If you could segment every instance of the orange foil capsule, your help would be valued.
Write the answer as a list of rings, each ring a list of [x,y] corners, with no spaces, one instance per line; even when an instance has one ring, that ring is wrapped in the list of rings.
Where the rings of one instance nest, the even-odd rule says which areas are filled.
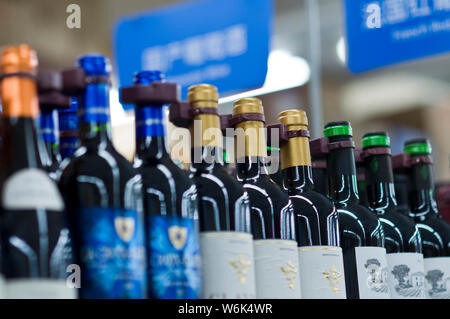
[[[27,45],[14,46],[6,47],[3,51],[0,58],[0,72],[4,76],[0,83],[0,95],[2,99],[3,116],[8,117],[37,117],[39,114],[39,107],[36,81],[34,77],[38,63],[36,52],[32,48]],[[29,77],[23,75],[30,75]]]

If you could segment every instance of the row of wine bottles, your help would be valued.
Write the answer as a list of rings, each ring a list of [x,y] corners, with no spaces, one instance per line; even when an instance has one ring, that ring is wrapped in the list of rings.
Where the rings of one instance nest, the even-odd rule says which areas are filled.
[[[403,154],[391,156],[389,136],[383,132],[367,133],[362,140],[363,149],[356,154],[366,178],[358,182],[352,129],[349,121],[332,122],[325,125],[323,138],[310,141],[306,112],[295,109],[280,112],[277,124],[265,123],[263,104],[255,97],[235,101],[232,114],[219,116],[217,87],[206,84],[193,85],[188,91],[187,101],[180,101],[178,85],[165,82],[160,71],[139,71],[130,86],[121,88],[121,102],[135,105],[136,131],[136,154],[132,164],[116,151],[110,139],[109,109],[110,67],[108,59],[100,55],[87,55],[78,59],[76,67],[60,72],[37,72],[37,54],[27,45],[6,47],[0,58],[0,97],[2,102],[0,176],[1,206],[0,223],[2,291],[6,298],[328,298],[450,298],[450,225],[440,218],[434,199],[430,142],[421,138],[406,142]],[[167,104],[171,123],[190,130],[191,162],[189,172],[175,164],[167,149],[164,108]],[[223,133],[233,132],[236,143],[235,175],[230,173],[223,155]],[[270,160],[279,151],[281,168],[274,174]],[[40,130],[35,129],[38,116]]]

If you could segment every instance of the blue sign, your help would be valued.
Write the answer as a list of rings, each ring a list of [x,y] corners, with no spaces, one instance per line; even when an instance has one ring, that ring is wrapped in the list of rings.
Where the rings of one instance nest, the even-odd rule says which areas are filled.
[[[346,30],[348,54],[348,67],[353,72],[360,72],[405,61],[450,51],[450,0],[345,0]]]
[[[273,5],[273,0],[203,0],[168,6],[160,9],[122,18],[117,22],[114,33],[115,65],[121,87],[131,85],[134,73],[141,70],[159,70],[165,72],[167,81],[179,84],[182,88],[182,97],[186,98],[188,86],[201,83],[207,83],[217,86],[221,94],[231,94],[262,86],[266,78]]]

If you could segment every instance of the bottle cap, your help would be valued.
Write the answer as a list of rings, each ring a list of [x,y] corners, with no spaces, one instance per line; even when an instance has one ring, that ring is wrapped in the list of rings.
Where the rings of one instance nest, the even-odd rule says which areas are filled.
[[[416,138],[406,141],[404,144],[404,152],[411,155],[431,155],[432,153],[432,147],[428,139],[424,138]]]
[[[362,140],[362,144],[363,148],[364,149],[372,147],[390,147],[390,139],[386,132],[374,132],[373,133],[369,133],[364,135]]]
[[[163,81],[164,77],[164,73],[161,71],[152,70],[148,71],[142,71],[135,73],[133,81],[134,84],[145,85],[150,85],[151,83],[156,81],[159,82]]]
[[[305,111],[297,109],[292,109],[284,111],[283,110],[280,114],[279,112],[278,121],[282,124],[287,125],[289,130],[289,126],[293,125],[298,126],[305,126],[305,130],[306,128],[307,130],[308,122],[307,116]]]
[[[337,121],[333,122],[330,122],[325,125],[324,130],[324,136],[328,138],[328,137],[339,136],[352,136],[352,128],[350,122],[346,121]]]
[[[82,56],[78,59],[78,66],[82,68],[87,76],[109,76],[111,70],[111,66],[108,58],[102,55],[96,54],[90,54]]]
[[[36,69],[38,65],[38,61],[36,53],[30,46],[23,44],[22,45],[12,46],[6,47],[3,51],[1,55],[0,62],[0,69],[3,74],[18,73],[33,73]]]
[[[217,87],[207,84],[198,84],[200,85],[195,85],[188,88],[188,92],[187,99],[189,103],[191,103],[193,107],[200,102],[206,102],[208,105],[208,107],[217,107],[218,99],[218,92]]]
[[[243,98],[238,100],[237,99],[234,103],[233,110],[233,116],[237,116],[237,115],[253,113],[260,114],[264,114],[262,103],[260,99],[256,98]]]

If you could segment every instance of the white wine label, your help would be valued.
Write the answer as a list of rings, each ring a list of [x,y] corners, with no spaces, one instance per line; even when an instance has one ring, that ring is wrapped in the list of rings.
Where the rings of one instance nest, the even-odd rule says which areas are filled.
[[[66,280],[38,279],[22,279],[18,280],[7,280],[5,286],[5,298],[10,299],[77,299],[77,289],[68,287],[66,284]]]
[[[391,254],[387,254],[388,270],[388,282],[392,299],[425,299],[424,272],[424,259],[422,254],[416,253],[393,253]]]
[[[64,208],[64,204],[56,185],[44,171],[36,168],[27,168],[19,171],[14,174],[5,182],[2,197],[2,205],[4,209],[13,210],[28,210],[41,209],[57,211],[62,211]]]
[[[223,231],[225,232],[204,232],[200,234],[200,243],[202,259],[203,279],[203,298],[210,299],[252,299],[256,298],[255,287],[255,274],[252,235],[247,233]]]
[[[341,247],[325,246],[313,246],[309,247],[298,247],[299,261],[299,268],[302,298],[309,299],[346,299],[346,291],[344,269],[342,251]]]
[[[450,257],[435,257],[431,258],[424,258],[425,280],[425,288],[426,296],[431,299],[450,299]]]
[[[297,248],[297,242],[286,240],[255,240],[254,245],[255,273],[256,281],[256,298],[261,299],[300,299],[301,295],[299,276],[298,270],[299,268]]]
[[[360,299],[390,299],[390,292],[388,284],[388,268],[385,248],[377,247],[355,247],[356,266],[357,272],[359,295]]]

